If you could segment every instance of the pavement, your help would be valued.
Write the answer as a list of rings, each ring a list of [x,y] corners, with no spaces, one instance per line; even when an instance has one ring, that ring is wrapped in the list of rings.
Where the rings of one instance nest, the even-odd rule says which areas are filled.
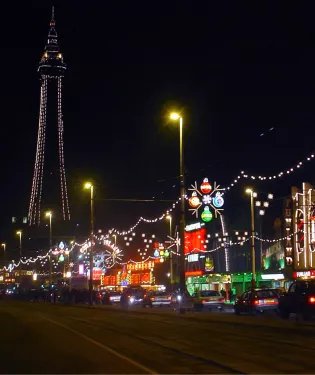
[[[190,374],[203,373],[226,374],[230,373],[241,374],[314,373],[315,337],[315,324],[291,320],[285,322],[274,316],[237,316],[225,313],[194,313],[180,314],[170,309],[143,309],[135,307],[124,309],[118,306],[68,306],[40,303],[0,301],[1,358],[0,363],[0,373],[11,374],[136,374]]]

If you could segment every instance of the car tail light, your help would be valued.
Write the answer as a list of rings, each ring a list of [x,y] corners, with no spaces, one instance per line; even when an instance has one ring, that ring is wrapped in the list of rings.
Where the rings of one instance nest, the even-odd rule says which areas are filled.
[[[204,303],[208,302],[205,300],[200,301],[203,303]]]
[[[152,302],[153,301],[156,299],[153,297],[150,298]]]
[[[308,299],[308,302],[311,304],[315,304],[315,297],[314,296],[310,296]]]
[[[222,298],[219,298],[219,302],[225,302],[225,298],[224,297],[220,297]]]
[[[255,305],[259,305],[260,301],[256,299],[255,300],[254,299],[252,303]]]
[[[171,300],[171,296],[168,296],[168,300]]]

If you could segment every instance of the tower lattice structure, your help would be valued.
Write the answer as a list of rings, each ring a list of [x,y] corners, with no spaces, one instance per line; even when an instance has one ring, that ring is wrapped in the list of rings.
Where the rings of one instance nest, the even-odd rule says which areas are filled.
[[[57,115],[59,164],[60,182],[61,207],[62,217],[65,220],[70,220],[70,211],[68,197],[66,176],[64,156],[64,142],[63,138],[64,132],[62,105],[62,91],[64,75],[66,71],[66,67],[59,47],[57,33],[55,27],[54,7],[53,7],[47,44],[38,67],[38,71],[40,75],[40,103],[37,146],[33,178],[28,216],[28,221],[30,225],[39,224],[41,219],[41,208],[43,188],[44,172],[45,147],[46,139],[48,91],[49,84],[52,80],[56,83],[57,93]]]

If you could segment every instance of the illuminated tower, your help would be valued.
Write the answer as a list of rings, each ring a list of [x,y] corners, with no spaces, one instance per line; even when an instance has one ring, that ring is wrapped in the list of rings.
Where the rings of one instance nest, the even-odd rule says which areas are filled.
[[[36,155],[30,201],[28,217],[28,221],[30,225],[39,224],[41,219],[41,209],[43,190],[45,149],[47,134],[46,127],[47,123],[48,99],[48,94],[56,94],[57,100],[54,108],[57,125],[58,148],[58,156],[59,160],[58,169],[58,173],[60,180],[61,215],[64,220],[69,220],[70,216],[64,160],[64,151],[63,132],[64,134],[62,107],[62,88],[63,78],[66,71],[66,67],[58,44],[57,33],[55,29],[54,9],[53,7],[47,44],[45,48],[44,53],[39,64],[38,71],[40,75],[40,81],[41,85],[40,92],[40,103],[38,133]]]

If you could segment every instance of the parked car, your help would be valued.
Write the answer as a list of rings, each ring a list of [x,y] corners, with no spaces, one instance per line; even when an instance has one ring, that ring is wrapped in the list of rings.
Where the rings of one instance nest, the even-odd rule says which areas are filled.
[[[145,295],[143,301],[142,305],[143,307],[166,306],[170,306],[172,301],[172,296],[170,293],[164,292],[154,292]]]
[[[234,306],[234,310],[236,315],[240,315],[242,313],[247,313],[253,315],[267,311],[273,311],[278,314],[279,297],[274,289],[263,288],[265,289],[252,289],[245,292],[239,297],[237,298]]]
[[[213,309],[217,309],[221,311],[224,307],[225,302],[225,298],[218,292],[213,290],[210,290],[206,291],[201,291],[197,292],[192,295],[193,305],[196,310],[201,310],[204,308]]]
[[[280,298],[279,307],[279,313],[282,319],[288,319],[291,313],[301,314],[304,319],[307,320],[314,316],[315,316],[315,280],[311,279],[312,280],[298,280],[292,283],[287,293],[286,293]]]
[[[272,288],[272,290],[274,290],[278,295],[279,296],[281,297],[282,296],[286,293],[286,289],[284,288],[278,287],[280,288]]]

